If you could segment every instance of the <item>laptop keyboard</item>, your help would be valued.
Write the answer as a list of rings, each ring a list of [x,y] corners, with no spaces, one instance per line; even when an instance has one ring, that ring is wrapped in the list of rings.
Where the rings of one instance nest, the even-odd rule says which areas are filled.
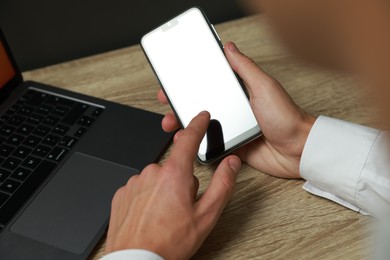
[[[103,108],[54,95],[30,89],[12,106],[0,118],[0,231],[42,182],[73,147],[99,116],[103,112]]]

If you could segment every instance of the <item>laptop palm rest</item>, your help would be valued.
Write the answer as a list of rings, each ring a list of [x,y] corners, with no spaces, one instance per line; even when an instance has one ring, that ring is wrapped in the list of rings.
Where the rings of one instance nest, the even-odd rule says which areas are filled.
[[[137,170],[79,153],[75,153],[67,161],[48,184],[22,214],[11,228],[12,232],[41,242],[76,254],[80,254],[84,252],[90,244],[96,234],[107,222],[109,217],[112,198],[118,188],[124,185],[132,175],[137,174]]]

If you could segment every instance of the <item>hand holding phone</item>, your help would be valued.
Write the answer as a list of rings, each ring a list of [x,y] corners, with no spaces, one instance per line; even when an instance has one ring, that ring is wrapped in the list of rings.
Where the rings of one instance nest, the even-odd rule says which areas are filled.
[[[166,96],[182,127],[186,127],[194,116],[206,109],[211,115],[211,120],[206,134],[201,143],[198,153],[199,162],[208,163],[219,158],[260,135],[260,128],[253,114],[243,87],[224,56],[222,46],[215,31],[201,10],[197,8],[192,8],[160,26],[143,37],[141,44],[160,82]]]

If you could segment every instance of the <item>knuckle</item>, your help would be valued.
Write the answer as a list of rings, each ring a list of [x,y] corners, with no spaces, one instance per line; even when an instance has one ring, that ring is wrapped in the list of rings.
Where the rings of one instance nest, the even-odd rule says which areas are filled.
[[[129,178],[129,181],[128,179],[126,186],[120,187],[124,189],[126,188],[124,187],[129,186],[134,184],[132,183],[135,183],[138,178],[138,175],[133,175],[133,176]]]
[[[196,128],[190,125],[183,131],[182,135],[183,133],[183,135],[196,136],[198,138],[202,138],[203,136],[201,132]]]
[[[125,186],[120,187],[117,191],[116,191],[114,195],[111,203],[113,208],[119,203],[123,193],[124,193]]]
[[[154,163],[147,165],[143,170],[141,173],[143,175],[151,173],[153,173],[159,169],[161,167],[158,164]]]

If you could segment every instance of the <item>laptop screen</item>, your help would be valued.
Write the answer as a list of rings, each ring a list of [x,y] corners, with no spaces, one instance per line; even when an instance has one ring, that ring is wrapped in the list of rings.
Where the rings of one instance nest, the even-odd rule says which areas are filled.
[[[16,72],[8,56],[3,43],[0,40],[0,89],[4,87],[16,74]]]

